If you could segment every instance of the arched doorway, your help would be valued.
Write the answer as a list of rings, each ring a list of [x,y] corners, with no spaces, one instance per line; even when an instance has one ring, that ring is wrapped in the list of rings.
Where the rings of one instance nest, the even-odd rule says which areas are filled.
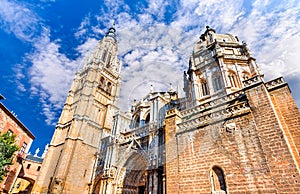
[[[11,193],[28,194],[30,194],[32,189],[35,182],[34,180],[28,177],[18,177],[15,182],[13,187]]]
[[[212,193],[215,194],[226,194],[227,192],[226,184],[225,179],[224,173],[222,169],[221,168],[217,166],[213,166],[210,172],[210,176],[212,189]]]
[[[126,169],[124,176],[122,188],[122,194],[145,194],[147,189],[147,169],[148,165],[146,157],[140,152],[142,151],[134,151],[127,160],[124,165],[124,169]]]

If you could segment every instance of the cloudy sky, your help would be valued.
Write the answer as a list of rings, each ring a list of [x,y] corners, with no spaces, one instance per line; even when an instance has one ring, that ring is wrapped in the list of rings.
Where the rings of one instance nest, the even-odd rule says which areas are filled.
[[[42,151],[45,145],[50,142],[59,115],[76,71],[81,68],[88,53],[95,48],[98,42],[114,23],[117,31],[119,50],[119,58],[123,62],[122,75],[123,80],[121,94],[120,107],[126,111],[134,98],[139,99],[150,90],[150,84],[154,85],[155,90],[169,89],[169,83],[181,91],[183,71],[187,69],[188,59],[194,44],[205,30],[206,24],[220,33],[229,33],[246,42],[251,50],[267,81],[283,75],[291,88],[298,105],[300,105],[300,4],[300,0],[170,0],[84,0],[0,0],[0,38],[1,84],[0,93],[7,98],[2,102],[33,132],[36,137],[31,149],[32,153],[38,146]]]

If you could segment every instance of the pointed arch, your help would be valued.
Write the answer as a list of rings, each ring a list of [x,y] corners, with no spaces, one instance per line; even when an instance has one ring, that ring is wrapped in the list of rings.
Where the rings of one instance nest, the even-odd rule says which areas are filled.
[[[126,193],[124,194],[131,193],[138,194],[140,191],[140,186],[146,184],[145,175],[147,168],[149,164],[147,154],[142,148],[141,150],[141,145],[134,140],[133,140],[123,154],[123,155],[119,161],[116,165],[118,170],[116,174],[116,177],[115,182],[117,183],[115,186],[115,190],[120,192],[116,192],[118,193]],[[143,182],[145,184],[140,184]]]
[[[103,89],[105,86],[105,79],[102,75],[99,81],[99,87]]]
[[[134,114],[136,115],[133,115],[132,119],[131,123],[132,121],[132,126],[130,127],[134,128],[138,128],[140,124],[140,115],[138,114]]]
[[[106,86],[106,92],[110,94],[111,94],[112,89],[112,85],[111,82],[108,82]]]
[[[246,80],[250,78],[250,73],[246,71],[243,71],[242,74],[242,79],[245,80]]]

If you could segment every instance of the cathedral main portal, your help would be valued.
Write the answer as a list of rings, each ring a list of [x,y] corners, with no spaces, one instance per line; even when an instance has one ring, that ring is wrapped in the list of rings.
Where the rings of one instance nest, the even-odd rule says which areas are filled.
[[[146,171],[148,164],[147,166],[147,161],[145,157],[141,154],[138,152],[133,152],[126,162],[124,166],[124,169],[126,169],[123,183],[122,194],[144,194],[146,190],[147,171]]]

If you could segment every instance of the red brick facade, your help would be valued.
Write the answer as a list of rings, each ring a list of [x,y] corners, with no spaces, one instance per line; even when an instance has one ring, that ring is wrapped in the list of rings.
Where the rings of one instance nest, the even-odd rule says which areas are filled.
[[[166,119],[166,171],[167,193],[226,193],[276,193],[300,193],[299,158],[299,133],[299,111],[294,101],[287,84],[280,78],[274,81],[264,83],[256,77],[252,81],[243,91],[228,95],[229,100],[217,99],[189,110],[175,113],[176,110],[170,110]],[[213,166],[222,169],[225,181],[226,191],[214,191],[214,181],[212,170]],[[181,124],[176,124],[176,118],[181,117]],[[195,112],[190,118],[187,113]]]
[[[8,173],[6,178],[0,183],[0,193],[2,192],[4,193],[9,192],[20,171],[22,166],[18,161],[20,161],[25,158],[25,155],[28,151],[34,138],[33,134],[7,109],[1,102],[0,104],[0,132],[3,133],[9,131],[16,135],[16,145],[21,149],[15,155],[13,160],[13,164],[9,168],[9,173]]]

